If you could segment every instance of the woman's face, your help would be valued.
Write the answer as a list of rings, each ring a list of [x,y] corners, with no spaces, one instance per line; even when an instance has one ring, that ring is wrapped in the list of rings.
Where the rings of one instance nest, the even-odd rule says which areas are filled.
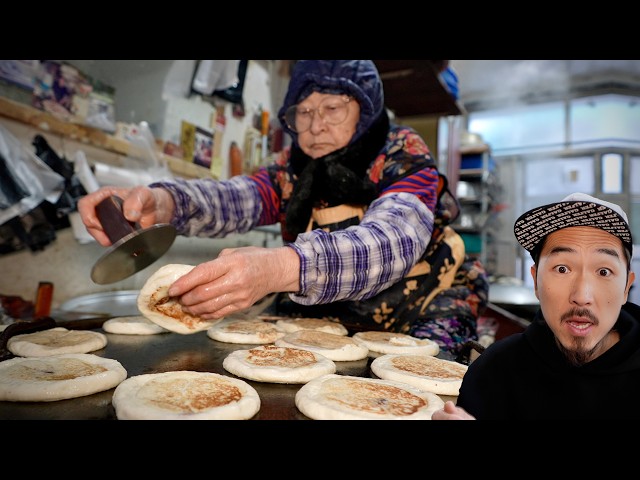
[[[302,112],[306,111],[310,118],[310,125],[308,129],[298,134],[298,143],[303,152],[312,158],[319,158],[348,145],[355,132],[360,116],[360,106],[354,98],[343,95],[327,94],[314,92],[298,104],[298,110]],[[328,109],[339,105],[347,109],[346,118],[338,124],[333,124],[328,120]],[[322,103],[321,114],[318,116],[318,108]]]

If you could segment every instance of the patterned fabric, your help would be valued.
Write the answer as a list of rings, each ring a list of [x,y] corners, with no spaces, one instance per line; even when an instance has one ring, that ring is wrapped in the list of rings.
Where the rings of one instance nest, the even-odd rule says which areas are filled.
[[[462,346],[468,340],[477,340],[477,319],[488,301],[488,278],[485,270],[480,261],[467,257],[456,272],[455,278],[450,288],[444,290],[435,296],[424,311],[410,324],[403,331],[418,338],[429,338],[435,340],[443,351],[449,352],[455,356],[459,354]]]
[[[170,221],[176,228],[178,234],[189,236],[220,238],[232,233],[246,233],[256,226],[266,224],[258,222],[264,207],[260,192],[255,182],[244,176],[237,176],[225,181],[218,181],[211,179],[203,179],[189,180],[177,179],[152,183],[149,187],[161,187],[171,192],[175,205],[174,218]]]
[[[301,291],[290,296],[295,302],[305,305],[315,305],[338,301],[359,300],[373,296],[403,278],[420,258],[429,244],[434,227],[434,212],[437,207],[438,173],[428,147],[417,133],[410,128],[396,126],[389,128],[386,144],[367,170],[368,178],[378,187],[379,197],[368,206],[360,206],[365,213],[360,223],[349,228],[329,233],[327,229],[310,231],[294,238],[287,233],[286,214],[297,177],[289,160],[290,151],[285,151],[274,165],[268,167],[270,177],[280,201],[279,220],[283,229],[283,237],[298,253],[301,259]],[[394,185],[400,179],[410,185],[406,192]]]
[[[459,205],[449,191],[445,177],[438,174],[428,149],[421,138],[410,129],[392,126],[385,147],[368,170],[369,178],[379,187],[380,197],[369,206],[363,206],[361,215],[333,218],[327,213],[324,222],[317,220],[318,215],[333,208],[315,209],[308,230],[317,229],[300,235],[292,245],[301,255],[304,284],[297,295],[282,295],[274,305],[276,314],[335,317],[353,330],[391,330],[434,339],[443,351],[456,355],[466,340],[476,340],[476,320],[488,298],[488,279],[479,261],[465,257],[463,240],[447,225],[458,217]],[[285,152],[276,166],[270,167],[270,176],[283,194],[281,208],[285,212],[293,178]],[[336,263],[324,264],[305,261],[328,251]],[[377,245],[373,257],[368,250],[357,246]],[[332,278],[325,274],[332,271]]]
[[[301,255],[301,292],[291,295],[296,302],[306,305],[368,298],[391,286],[405,276],[425,251],[431,236],[434,215],[412,195],[403,193],[384,196],[374,201],[359,224],[346,229],[332,232],[325,231],[326,225],[319,229],[299,235],[296,241],[290,245]]]
[[[541,241],[548,235],[558,230],[576,226],[586,226],[601,229],[621,239],[625,247],[632,255],[633,241],[627,215],[619,205],[599,199],[583,193],[578,192],[565,197],[562,201],[535,208],[521,215],[514,224],[514,234],[518,242],[529,252],[534,252],[541,245]]]
[[[467,340],[477,340],[476,321],[488,298],[488,281],[486,273],[480,262],[465,255],[462,238],[447,226],[441,236],[433,241],[420,261],[406,277],[369,299],[350,302],[338,302],[325,305],[305,306],[282,297],[274,313],[290,315],[323,316],[338,319],[352,331],[383,330],[406,333],[419,338],[428,338],[437,342],[441,350],[455,357]]]
[[[446,178],[438,174],[435,162],[422,138],[409,127],[391,126],[384,147],[366,170],[368,178],[375,184],[379,196],[369,205],[351,205],[360,213],[333,221],[319,218],[335,206],[315,205],[308,231],[292,238],[286,229],[286,213],[297,179],[289,160],[290,150],[285,150],[274,164],[262,169],[253,176],[238,176],[226,181],[204,179],[161,181],[151,185],[168,189],[174,198],[176,209],[172,223],[182,235],[222,237],[230,233],[246,232],[259,225],[281,223],[284,241],[298,253],[301,262],[300,291],[293,294],[280,294],[273,306],[274,314],[298,314],[311,317],[335,317],[353,330],[371,329],[399,331],[435,340],[443,350],[455,353],[464,341],[477,338],[475,332],[476,317],[487,301],[487,279],[481,265],[466,258],[460,237],[447,226],[458,214],[457,203],[446,187]]]

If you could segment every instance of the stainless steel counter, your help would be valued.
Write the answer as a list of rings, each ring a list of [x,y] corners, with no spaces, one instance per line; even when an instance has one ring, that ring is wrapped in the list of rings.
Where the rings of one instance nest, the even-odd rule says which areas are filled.
[[[105,333],[108,339],[107,347],[92,353],[102,357],[115,359],[119,361],[127,371],[128,377],[144,374],[183,370],[214,372],[220,374],[236,377],[222,368],[223,359],[234,350],[252,348],[256,346],[224,343],[211,339],[203,331],[189,335],[183,335],[176,333],[167,333],[152,335],[125,335]],[[46,420],[63,419],[112,420],[116,419],[115,410],[110,402],[115,388],[110,390],[79,398],[49,402],[0,402],[0,419],[31,419]],[[260,420],[302,420],[308,418],[299,411],[295,405],[295,394],[302,385],[298,384],[282,384],[258,382],[243,379],[258,391],[261,401],[260,411],[251,419]],[[374,377],[369,368],[372,357],[358,361],[336,362],[338,374],[368,377]],[[451,398],[442,396],[444,400]],[[102,329],[97,330],[104,333]]]

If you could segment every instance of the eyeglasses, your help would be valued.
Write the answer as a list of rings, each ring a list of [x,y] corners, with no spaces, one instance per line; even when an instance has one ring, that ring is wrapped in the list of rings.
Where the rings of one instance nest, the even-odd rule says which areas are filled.
[[[293,105],[286,110],[285,115],[285,120],[288,127],[296,133],[302,133],[308,130],[311,126],[316,111],[320,118],[326,123],[332,125],[338,125],[346,120],[348,111],[348,104],[351,100],[351,97],[345,96],[332,96],[330,97],[325,97],[315,109],[306,108],[299,105]]]

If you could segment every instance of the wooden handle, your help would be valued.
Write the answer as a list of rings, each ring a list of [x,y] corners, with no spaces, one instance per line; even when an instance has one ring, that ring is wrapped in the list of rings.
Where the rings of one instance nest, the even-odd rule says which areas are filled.
[[[122,210],[123,200],[117,196],[111,196],[101,202],[96,206],[96,212],[105,232],[112,243],[115,243],[126,235],[130,234],[139,229],[139,225],[126,219]]]
[[[54,288],[52,282],[44,281],[40,281],[38,287],[35,304],[33,317],[36,319],[43,317],[47,317],[50,315]]]

